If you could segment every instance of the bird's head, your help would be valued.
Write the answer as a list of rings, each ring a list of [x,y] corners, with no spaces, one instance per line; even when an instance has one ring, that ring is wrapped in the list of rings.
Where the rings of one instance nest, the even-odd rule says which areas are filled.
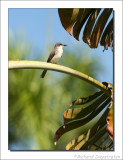
[[[56,43],[54,48],[59,47],[63,47],[68,45],[65,44],[61,44],[63,43],[59,42],[57,43]]]

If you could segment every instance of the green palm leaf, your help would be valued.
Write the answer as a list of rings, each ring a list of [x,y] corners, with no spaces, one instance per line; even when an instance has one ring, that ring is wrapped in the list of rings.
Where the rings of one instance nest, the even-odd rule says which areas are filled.
[[[59,128],[56,132],[54,142],[55,146],[57,142],[62,135],[74,129],[76,129],[79,127],[81,127],[87,124],[91,121],[96,117],[100,115],[101,115],[102,110],[104,112],[100,119],[99,120],[95,125],[90,127],[87,132],[84,133],[76,139],[72,140],[66,147],[67,150],[80,150],[78,149],[85,150],[92,150],[96,148],[98,149],[105,150],[109,149],[110,143],[112,148],[113,144],[112,142],[111,144],[111,138],[112,130],[110,126],[113,126],[112,125],[112,121],[109,114],[110,114],[111,111],[110,110],[112,107],[112,94],[109,96],[104,93],[101,91],[99,91],[94,94],[89,96],[85,98],[80,98],[74,101],[70,104],[70,106],[74,105],[78,105],[81,107],[77,108],[71,108],[64,112],[64,125]],[[113,93],[111,86],[111,85],[106,82],[103,82],[106,86],[110,88],[111,92],[112,93]],[[110,119],[110,125],[109,124],[107,128],[107,121],[108,123]],[[103,142],[100,144],[98,143]],[[108,118],[107,116],[108,114]],[[108,129],[108,133],[107,131]],[[109,136],[110,134],[110,138]]]
[[[93,9],[83,8],[84,9],[74,8],[70,9],[64,8],[66,9],[61,8],[59,10],[58,8],[59,15],[62,25],[69,34],[72,35],[73,33],[73,37],[77,40],[79,40],[80,33],[82,29],[84,29],[83,32],[82,37],[84,42],[88,44],[90,47],[91,48],[97,48],[100,41],[100,45],[104,46],[104,49],[108,50],[108,46],[111,46],[112,52],[113,50],[113,17],[110,21],[109,18],[112,13],[113,13],[113,9],[112,8],[106,9],[107,8],[103,9],[97,8]],[[108,26],[107,24],[108,22]]]

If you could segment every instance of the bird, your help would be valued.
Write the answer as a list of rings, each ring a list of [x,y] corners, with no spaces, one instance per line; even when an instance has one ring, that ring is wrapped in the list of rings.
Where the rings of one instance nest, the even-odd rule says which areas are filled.
[[[56,64],[62,56],[63,52],[63,47],[68,45],[64,44],[61,44],[63,43],[59,42],[55,44],[54,48],[50,54],[47,60],[48,63],[51,63]],[[44,70],[40,76],[40,78],[44,78],[46,73],[47,73],[47,71],[45,68]]]

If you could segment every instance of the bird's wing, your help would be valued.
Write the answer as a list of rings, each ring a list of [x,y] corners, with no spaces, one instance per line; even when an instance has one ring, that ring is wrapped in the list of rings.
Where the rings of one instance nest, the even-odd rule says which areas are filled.
[[[50,54],[48,59],[47,62],[51,62],[51,61],[55,54],[55,53],[54,49]]]

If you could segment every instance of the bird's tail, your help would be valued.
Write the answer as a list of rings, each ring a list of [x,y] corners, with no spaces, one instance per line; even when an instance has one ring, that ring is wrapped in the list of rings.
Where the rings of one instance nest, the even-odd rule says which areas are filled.
[[[47,70],[44,70],[40,76],[40,78],[44,78],[45,74],[46,74]]]

